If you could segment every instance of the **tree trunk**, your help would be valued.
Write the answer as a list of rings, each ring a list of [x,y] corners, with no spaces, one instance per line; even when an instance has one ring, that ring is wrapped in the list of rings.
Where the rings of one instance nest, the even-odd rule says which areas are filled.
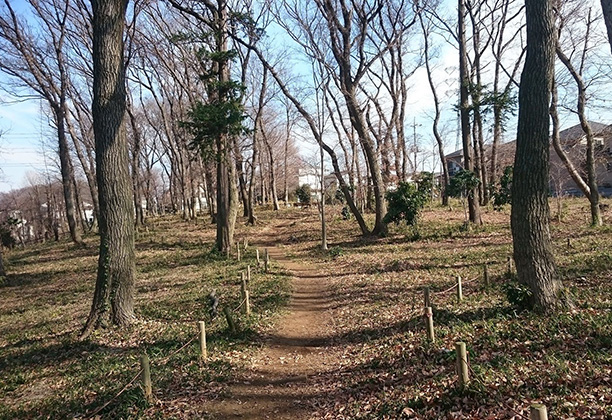
[[[0,243],[0,277],[5,277],[6,275],[6,271],[4,266],[3,257],[3,253],[2,246]]]
[[[262,137],[266,146],[268,152],[269,166],[269,177],[271,196],[272,196],[273,208],[277,212],[280,208],[278,200],[276,184],[276,177],[274,165],[275,165],[274,157],[272,147],[270,143],[264,130],[262,130]]]
[[[469,97],[469,86],[470,82],[468,71],[465,30],[465,0],[458,0],[458,9],[459,17],[458,21],[459,43],[460,73],[460,106],[461,128],[464,162],[464,169],[470,171],[474,172],[474,165],[470,132]],[[468,192],[468,197],[469,219],[471,223],[481,225],[482,221],[480,213],[480,209],[477,197],[477,190],[475,187],[472,191]]]
[[[243,166],[243,157],[236,142],[234,148],[234,153],[236,157],[236,162],[235,166],[238,180],[239,191],[240,195],[240,199],[243,204],[243,217],[248,217],[249,213],[248,208],[248,196],[244,171]]]
[[[74,174],[74,170],[70,156],[70,152],[67,139],[65,127],[65,114],[62,105],[53,110],[57,129],[61,175],[64,199],[66,210],[66,216],[72,241],[76,244],[83,245],[83,241],[77,225],[77,209],[75,203]]]
[[[603,17],[606,25],[608,38],[612,50],[612,0],[601,0],[601,2],[603,13]]]
[[[127,0],[93,0],[93,59],[94,71],[93,102],[92,106],[96,149],[96,168],[99,192],[100,214],[99,226],[100,234],[100,249],[96,287],[91,311],[82,334],[85,338],[94,329],[109,322],[121,326],[129,325],[135,319],[134,312],[134,210],[132,198],[132,184],[129,171],[128,147],[124,125],[126,103],[123,31]]]
[[[590,197],[590,188],[584,180],[565,151],[560,143],[560,122],[557,108],[558,98],[556,83],[553,80],[552,96],[551,100],[550,113],[553,125],[552,136],[552,143],[555,150],[560,159],[564,164],[569,174],[576,184],[586,197]]]
[[[141,137],[135,116],[130,106],[128,106],[127,111],[130,121],[132,131],[133,145],[131,165],[132,169],[131,171],[133,187],[133,196],[135,212],[135,223],[137,227],[143,226],[145,224],[144,215],[142,204],[141,179],[140,170],[140,155],[142,148],[142,144]]]
[[[582,130],[585,134],[587,142],[586,153],[586,164],[587,182],[591,193],[587,196],[590,202],[591,216],[591,226],[601,226],[602,222],[599,205],[599,194],[595,170],[594,147],[594,137],[591,126],[586,115],[587,87],[582,76],[581,72],[575,69],[570,60],[562,51],[557,43],[556,51],[557,55],[568,70],[576,83],[578,90],[577,110]],[[585,51],[587,48],[586,42],[589,40],[591,16],[589,11],[587,31],[585,37]]]
[[[232,247],[235,223],[238,207],[238,197],[233,165],[232,166],[231,140],[227,134],[222,133],[217,136],[216,143],[218,156],[217,165],[217,231],[216,242],[217,250],[223,254]],[[222,54],[227,52],[227,5],[226,0],[218,0],[215,12],[215,32],[216,52]],[[230,79],[227,59],[219,59],[215,64],[217,72],[218,84],[214,94],[221,104],[227,100],[225,92]]]
[[[321,233],[322,231],[321,240],[321,247],[324,251],[328,249],[327,238],[326,214],[325,203],[325,188],[324,165],[324,158],[323,149],[324,148],[320,147],[320,157],[321,161],[320,168],[320,173],[321,181],[320,179],[321,197],[320,201],[321,223]]]
[[[566,302],[561,283],[558,277],[552,247],[549,226],[550,209],[548,201],[549,179],[549,108],[550,92],[554,75],[554,59],[556,38],[553,14],[553,5],[551,0],[534,0],[526,2],[527,42],[527,54],[521,78],[519,94],[519,110],[517,140],[512,190],[513,203],[511,217],[515,263],[519,282],[528,286],[532,292],[529,303],[536,310],[546,312],[559,308]]]
[[[446,159],[444,152],[444,144],[443,139],[439,131],[439,122],[441,115],[440,105],[436,87],[433,79],[432,70],[430,65],[429,42],[428,38],[429,34],[429,30],[425,25],[422,14],[419,14],[419,18],[424,37],[424,52],[426,71],[430,88],[434,101],[434,107],[435,111],[434,118],[432,125],[432,131],[438,145],[438,149],[442,170],[442,184],[443,189],[442,194],[442,205],[447,206],[448,204],[448,196],[447,192],[450,181]]]

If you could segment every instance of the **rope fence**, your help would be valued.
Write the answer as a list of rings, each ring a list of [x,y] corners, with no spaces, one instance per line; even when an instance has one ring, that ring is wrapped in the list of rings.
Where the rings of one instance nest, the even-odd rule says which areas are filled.
[[[84,418],[92,419],[115,401],[136,382],[139,377],[142,377],[143,387],[146,399],[152,399],[150,371],[150,362],[145,352],[141,357],[141,367],[131,379],[111,398],[102,405],[89,413],[85,414]],[[248,283],[251,279],[251,267],[249,264],[245,272],[241,272],[241,296],[240,303],[233,309],[225,308],[228,326],[232,333],[236,333],[236,326],[230,314],[237,313],[246,306],[245,315],[250,316],[250,309]],[[165,357],[156,361],[155,365],[161,366],[167,364],[169,360],[185,349],[198,339],[200,342],[201,359],[206,359],[207,355],[206,342],[206,334],[203,320],[197,322],[199,332],[195,334],[185,343]],[[265,251],[265,271],[268,272],[269,256],[267,248]],[[165,320],[172,323],[183,324],[188,321]],[[244,250],[246,251],[248,247],[248,242],[246,238],[244,240]],[[238,261],[242,260],[239,250],[237,254]],[[235,247],[240,250],[238,241]],[[257,257],[259,257],[259,250],[257,250]]]
[[[458,301],[461,302],[462,298],[462,285],[468,284],[478,280],[481,276],[477,276],[466,281],[462,281],[460,276],[457,276],[457,282],[450,287],[444,290],[436,292],[432,292],[428,286],[423,289],[424,295],[424,311],[423,316],[425,323],[426,335],[427,339],[430,343],[434,343],[435,339],[431,298],[432,295],[444,295],[456,289],[458,294]],[[466,388],[470,383],[470,375],[478,383],[486,389],[491,389],[474,371],[470,365],[465,343],[457,341],[456,346],[457,359],[456,364],[457,381],[460,388]],[[518,411],[515,408],[503,401],[496,401],[503,408],[515,414],[519,418],[527,420],[548,420],[546,406],[539,404],[532,404],[529,417]],[[485,287],[489,287],[489,280],[488,265],[485,264],[482,278]],[[507,261],[507,274],[512,274],[512,261],[510,256]]]

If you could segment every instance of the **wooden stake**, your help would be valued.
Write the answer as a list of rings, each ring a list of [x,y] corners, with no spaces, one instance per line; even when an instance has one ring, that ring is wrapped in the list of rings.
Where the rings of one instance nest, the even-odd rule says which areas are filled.
[[[248,240],[245,236],[244,241],[244,251],[247,251],[248,247]]]
[[[250,303],[250,295],[248,289],[244,291],[244,313],[246,316],[250,316],[251,312]]]
[[[432,308],[428,306],[428,307],[425,308],[425,319],[427,331],[427,335],[429,342],[433,342],[435,341],[434,330],[433,319],[433,315]]]
[[[483,277],[483,282],[485,287],[487,288],[491,285],[490,284],[488,269],[488,264],[486,263],[484,264]]]
[[[238,241],[236,244],[237,256],[237,261],[240,262],[241,260],[241,252]]]
[[[259,268],[260,264],[260,256],[259,249],[256,249],[256,255],[257,265]]]
[[[264,260],[265,268],[265,272],[267,273],[269,269],[269,253],[267,247],[265,250],[265,262]]]
[[[469,373],[466,346],[464,342],[456,342],[455,344],[457,356],[456,363],[457,363],[458,383],[460,387],[464,387],[470,384]]]
[[[425,287],[423,290],[424,294],[424,308],[431,307],[430,291],[429,287]]]
[[[199,332],[200,354],[202,360],[205,360],[207,357],[207,348],[206,339],[205,322],[203,321],[199,321],[198,324]]]
[[[541,404],[532,404],[530,410],[530,420],[548,420],[547,409],[545,405]]]
[[[241,273],[241,295],[243,301],[245,298],[245,293],[247,290],[246,279],[244,271],[242,272]]]
[[[150,366],[149,359],[146,354],[142,354],[141,357],[142,381],[143,388],[146,400],[151,402],[152,398],[152,388]]]
[[[457,276],[457,301],[460,302],[461,302],[463,298],[462,289],[462,280],[461,276]]]
[[[247,280],[247,285],[250,285],[251,281],[251,269],[250,265],[247,265],[247,277],[246,282]]]
[[[507,257],[507,273],[510,277],[512,275],[513,271],[512,257],[508,256],[510,257]]]
[[[230,332],[235,334],[237,332],[236,325],[233,318],[230,307],[225,306],[223,310],[226,317],[226,318]]]

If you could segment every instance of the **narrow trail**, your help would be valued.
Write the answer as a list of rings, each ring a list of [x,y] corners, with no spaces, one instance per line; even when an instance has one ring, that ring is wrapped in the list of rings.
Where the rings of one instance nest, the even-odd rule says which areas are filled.
[[[264,345],[253,357],[248,368],[236,377],[223,397],[207,404],[206,410],[210,419],[309,419],[322,398],[326,397],[324,389],[318,382],[337,367],[336,358],[329,335],[331,320],[327,310],[333,302],[325,276],[318,273],[316,267],[302,264],[287,257],[283,248],[278,246],[278,230],[288,226],[284,225],[265,228],[255,245],[268,247],[270,258],[293,275],[292,284],[293,290],[287,314],[280,319],[274,331],[268,336]]]

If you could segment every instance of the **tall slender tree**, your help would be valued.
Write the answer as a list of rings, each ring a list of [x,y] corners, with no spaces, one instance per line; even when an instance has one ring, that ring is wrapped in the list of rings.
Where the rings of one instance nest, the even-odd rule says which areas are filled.
[[[93,125],[96,148],[96,169],[99,192],[100,218],[99,222],[100,240],[97,280],[92,307],[81,337],[87,337],[95,328],[111,323],[121,326],[129,325],[134,319],[134,273],[135,267],[134,254],[134,210],[132,184],[129,168],[128,146],[125,128],[126,96],[124,53],[124,31],[127,0],[92,0],[93,12],[93,68],[94,72],[93,91]]]
[[[567,303],[557,272],[552,249],[549,224],[550,211],[548,202],[549,180],[549,107],[554,70],[556,35],[553,10],[554,0],[532,0],[526,2],[527,44],[526,57],[519,90],[519,110],[516,153],[513,173],[511,225],[513,238],[514,256],[519,281],[529,287],[532,293],[530,303],[534,309],[544,312],[555,310]]]
[[[0,277],[2,277],[6,276],[6,273],[4,265],[3,258],[2,246],[0,243]]]
[[[465,0],[458,0],[458,9],[459,17],[458,21],[459,43],[459,60],[460,82],[460,109],[461,131],[463,150],[464,169],[473,172],[474,170],[474,158],[471,140],[469,93],[470,81],[468,69],[467,50],[467,45],[465,33],[465,20],[466,16],[465,5]],[[476,224],[482,224],[480,209],[477,193],[477,188],[473,188],[468,193],[469,222]]]

